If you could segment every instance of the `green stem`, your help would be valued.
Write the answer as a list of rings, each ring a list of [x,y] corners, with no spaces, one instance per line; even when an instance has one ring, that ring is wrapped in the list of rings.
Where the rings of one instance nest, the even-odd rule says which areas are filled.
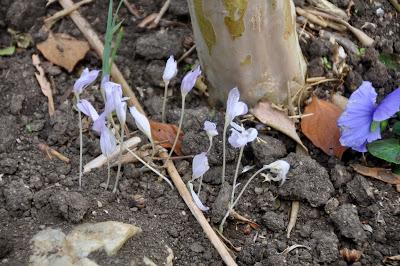
[[[147,163],[142,159],[135,153],[127,147],[125,149],[131,154],[139,161],[155,173],[168,183],[170,185],[172,189],[174,188],[172,184],[168,178],[167,178],[154,168]]]
[[[166,158],[165,165],[166,165],[173,153],[178,141],[180,135],[181,129],[183,122],[184,115],[185,103],[185,96],[182,96],[182,103],[181,114],[179,123],[176,137],[175,138],[174,142],[167,159]]]
[[[225,177],[226,163],[226,133],[228,126],[227,121],[225,121],[223,132],[223,162],[222,169],[221,184],[223,185],[225,181]]]
[[[124,125],[121,125],[121,129],[120,144],[120,149],[118,157],[118,166],[116,179],[113,190],[113,193],[116,193],[120,176],[121,165],[121,161],[123,149],[124,130]]]
[[[168,88],[169,82],[167,82],[169,81],[165,82],[165,86],[164,95],[162,109],[162,123],[165,123],[165,112],[167,100]]]

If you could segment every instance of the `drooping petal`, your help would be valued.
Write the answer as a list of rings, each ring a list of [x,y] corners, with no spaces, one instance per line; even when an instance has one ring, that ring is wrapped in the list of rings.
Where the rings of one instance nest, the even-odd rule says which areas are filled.
[[[377,107],[373,115],[373,120],[376,121],[381,121],[386,120],[393,116],[395,114],[400,110],[400,88],[398,88],[392,92],[384,98],[380,104]]]
[[[340,143],[344,146],[350,147],[355,150],[360,151],[366,151],[366,143],[380,138],[380,131],[376,129],[376,132],[371,132],[371,125],[374,112],[376,108],[375,104],[377,95],[370,82],[364,81],[361,85],[351,96],[345,110],[338,120],[338,125],[341,131]]]
[[[240,148],[246,145],[247,143],[247,139],[245,135],[235,130],[231,130],[231,134],[228,139],[228,142],[235,148]]]
[[[150,141],[152,141],[151,128],[150,124],[146,116],[141,113],[134,107],[130,107],[129,109],[135,121],[136,125],[140,131],[141,131],[147,136]]]
[[[245,131],[244,127],[241,126],[234,122],[231,122],[230,125],[235,129],[240,132],[244,132]]]
[[[203,211],[208,211],[209,209],[209,207],[205,206],[201,201],[198,195],[194,192],[193,185],[191,182],[188,182],[188,186],[192,196],[194,202],[199,209]]]
[[[184,77],[181,83],[181,94],[184,96],[192,90],[198,77],[199,77],[201,73],[200,66],[197,67],[197,68],[187,73]]]
[[[248,108],[246,104],[242,102],[239,101],[240,97],[240,93],[237,87],[235,87],[229,92],[228,97],[226,111],[226,119],[228,123],[232,122],[235,117],[237,116],[246,114],[248,112]]]
[[[101,132],[100,139],[100,147],[103,154],[104,155],[107,157],[111,155],[115,150],[117,146],[116,143],[116,138],[108,127],[103,127]]]
[[[169,82],[172,79],[176,76],[178,70],[177,67],[177,62],[172,55],[171,55],[167,61],[166,64],[163,74],[163,77],[162,77],[165,83]]]
[[[209,137],[211,138],[218,135],[218,130],[217,132],[216,124],[212,122],[209,121],[205,121],[204,124],[204,129]]]
[[[126,110],[127,106],[126,102],[124,102],[121,96],[117,90],[114,90],[113,93],[113,101],[115,105],[115,109],[117,114],[118,120],[120,121],[121,125],[124,125],[126,121]]]
[[[258,134],[258,131],[254,128],[250,128],[246,130],[247,141],[248,143],[253,141],[257,138]]]
[[[77,108],[83,113],[87,116],[91,118],[93,121],[97,120],[99,116],[97,112],[93,106],[90,102],[84,99],[81,99],[77,104]]]
[[[196,179],[204,175],[210,168],[208,162],[207,153],[204,152],[195,156],[194,156],[192,164],[192,175],[193,179]]]
[[[103,114],[102,112],[98,118],[99,119],[94,120],[94,122],[92,128],[96,133],[100,135],[102,131],[103,127],[106,127],[106,114],[104,111]]]
[[[76,80],[73,87],[74,92],[79,94],[82,93],[83,89],[84,89],[89,86],[89,85],[95,81],[100,71],[99,70],[95,70],[89,71],[89,69],[87,68],[85,68],[82,73],[79,79]]]

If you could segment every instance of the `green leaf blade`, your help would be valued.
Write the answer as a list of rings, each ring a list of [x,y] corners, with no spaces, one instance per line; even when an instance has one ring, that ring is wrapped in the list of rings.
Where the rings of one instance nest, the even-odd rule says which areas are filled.
[[[396,139],[391,138],[393,139],[388,139],[375,141],[369,144],[368,145],[368,151],[374,156],[381,159],[391,163],[400,164],[400,140]]]

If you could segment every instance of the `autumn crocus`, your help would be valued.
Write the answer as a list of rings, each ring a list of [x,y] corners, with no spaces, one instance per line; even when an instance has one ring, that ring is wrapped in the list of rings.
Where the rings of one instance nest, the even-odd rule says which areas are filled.
[[[237,87],[235,87],[230,91],[228,96],[226,110],[224,126],[223,133],[223,162],[221,179],[223,184],[225,181],[226,158],[226,135],[228,127],[233,120],[238,116],[246,114],[248,112],[248,108],[246,104],[243,102],[239,101],[240,97],[240,93]]]
[[[212,122],[208,121],[205,121],[204,124],[204,129],[206,132],[209,138],[209,147],[207,151],[207,153],[211,150],[212,146],[213,138],[214,137],[218,135],[218,130],[217,132],[216,124]]]
[[[162,108],[162,122],[165,123],[165,110],[167,101],[168,91],[168,86],[170,81],[176,76],[177,72],[177,62],[172,55],[171,55],[167,61],[166,64],[163,74],[162,78],[163,78],[165,88],[164,93],[163,103]]]
[[[192,197],[194,201],[199,208],[200,209],[204,211],[208,211],[208,207],[204,206],[200,199],[200,195],[202,183],[203,176],[209,169],[210,168],[208,162],[207,153],[204,152],[194,156],[192,163],[192,180],[188,182],[188,186],[190,191],[191,191]],[[199,179],[199,182],[198,191],[196,194],[194,191],[192,183],[195,179]]]
[[[235,190],[237,186],[237,179],[239,172],[240,165],[243,152],[245,145],[253,141],[257,138],[258,133],[256,129],[254,128],[245,129],[244,127],[237,124],[231,121],[232,130],[230,137],[229,136],[228,141],[234,148],[238,148],[240,149],[237,163],[233,180],[233,186],[227,214],[221,222],[219,229],[222,232],[225,221],[230,212],[233,208],[234,204]]]
[[[96,70],[89,71],[89,69],[85,68],[82,73],[80,77],[75,82],[73,86],[73,90],[75,95],[76,101],[78,104],[80,101],[80,95],[84,89],[94,82],[96,79],[100,71]],[[80,148],[80,156],[79,177],[79,187],[83,186],[82,185],[83,161],[83,142],[82,129],[81,112],[78,107],[79,122]]]
[[[399,111],[400,107],[400,87],[385,97],[380,104],[376,104],[377,93],[371,83],[372,82],[364,81],[360,86],[350,97],[346,108],[338,120],[338,125],[341,131],[340,143],[344,146],[350,147],[354,150],[361,152],[367,152],[367,144],[381,138],[381,129],[380,124],[391,117]]]
[[[176,135],[173,145],[167,158],[165,164],[168,162],[177,144],[179,137],[183,121],[184,116],[185,104],[185,99],[187,95],[193,88],[198,77],[200,76],[201,72],[200,67],[197,67],[197,68],[193,70],[188,72],[184,77],[181,83],[181,87],[182,103],[180,119],[177,132]]]

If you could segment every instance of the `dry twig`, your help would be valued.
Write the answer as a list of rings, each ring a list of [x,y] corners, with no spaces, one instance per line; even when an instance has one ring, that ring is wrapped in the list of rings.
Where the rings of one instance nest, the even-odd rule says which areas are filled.
[[[295,226],[298,214],[299,208],[299,201],[293,201],[290,215],[289,223],[287,227],[287,238],[290,238],[290,234],[292,230]]]
[[[38,146],[41,151],[45,153],[48,157],[50,159],[52,159],[52,156],[54,156],[58,159],[64,162],[69,163],[70,163],[70,159],[65,156],[54,149],[50,148],[47,144],[41,143]]]
[[[77,10],[79,7],[85,4],[92,2],[94,0],[83,0],[79,2],[74,4],[70,7],[66,9],[60,10],[62,11],[57,12],[52,16],[44,20],[45,26],[48,28],[46,29],[50,29],[54,23],[65,16],[66,16],[73,11]]]
[[[50,84],[46,77],[43,69],[40,65],[40,60],[38,55],[34,54],[32,54],[32,62],[35,67],[39,73],[39,74],[35,72],[35,75],[38,82],[41,88],[42,92],[48,99],[48,111],[50,116],[53,116],[55,111],[53,96]]]

